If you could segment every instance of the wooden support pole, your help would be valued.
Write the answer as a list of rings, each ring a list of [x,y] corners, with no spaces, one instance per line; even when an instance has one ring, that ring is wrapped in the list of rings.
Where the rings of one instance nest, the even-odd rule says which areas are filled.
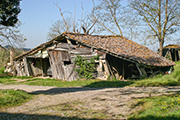
[[[41,69],[42,73],[42,77],[44,77],[43,66],[43,60],[44,59],[40,58]]]
[[[136,63],[136,66],[140,74],[141,77],[143,75],[138,65]]]
[[[124,63],[124,59],[122,63],[123,65],[123,69],[122,74],[122,78],[124,81],[125,74],[125,70]]]
[[[43,51],[41,49],[41,56],[40,61],[42,73],[42,77],[44,77],[44,73],[43,68],[44,70],[43,63]]]
[[[174,52],[175,50],[175,61],[179,61],[177,59],[177,50],[175,48]]]
[[[30,76],[28,67],[27,58],[25,57],[23,57],[23,61],[24,63],[26,76]]]
[[[12,48],[10,48],[10,64],[13,65],[14,52],[14,49]]]

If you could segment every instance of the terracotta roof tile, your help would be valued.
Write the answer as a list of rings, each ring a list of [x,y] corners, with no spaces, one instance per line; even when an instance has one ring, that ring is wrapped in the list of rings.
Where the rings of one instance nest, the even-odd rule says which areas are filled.
[[[112,53],[119,56],[121,58],[126,58],[146,65],[155,66],[170,66],[175,65],[175,63],[161,56],[144,46],[132,41],[125,38],[126,37],[110,36],[92,35],[88,35],[76,33],[72,33],[66,32],[62,34],[66,36],[69,38],[84,44],[88,46],[95,47],[93,48],[104,50],[104,51]]]
[[[175,44],[170,44],[164,47],[163,48],[163,49],[168,48],[180,48],[180,46]]]

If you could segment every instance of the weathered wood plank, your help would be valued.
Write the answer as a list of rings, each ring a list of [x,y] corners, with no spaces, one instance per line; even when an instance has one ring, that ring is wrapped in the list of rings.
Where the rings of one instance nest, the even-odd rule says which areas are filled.
[[[23,57],[24,66],[25,70],[26,76],[30,76],[28,68],[27,59],[26,57]]]

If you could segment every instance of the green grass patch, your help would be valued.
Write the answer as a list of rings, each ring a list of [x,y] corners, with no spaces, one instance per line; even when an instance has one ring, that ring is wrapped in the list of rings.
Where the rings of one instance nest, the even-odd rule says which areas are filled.
[[[152,78],[145,79],[139,80],[134,80],[134,83],[129,86],[145,86],[143,87],[152,86],[179,86],[180,84],[180,62],[176,62],[176,65],[174,67],[174,72],[173,70],[172,74],[161,75],[161,74],[156,76]]]
[[[0,74],[4,73],[4,67],[3,67],[1,68],[0,69]]]
[[[15,76],[17,77],[12,77],[14,78],[23,79],[21,80],[26,79],[30,79],[34,77],[30,76]]]
[[[96,79],[86,80],[83,79],[75,81],[64,81],[56,79],[49,79],[37,78],[33,78],[35,79],[30,79],[25,81],[19,82],[14,81],[10,81],[7,83],[5,84],[22,84],[31,85],[48,86],[65,87],[84,87],[101,88],[107,88],[118,87],[122,87],[127,86],[133,83],[133,81],[119,81],[115,80],[109,81],[104,81]]]
[[[29,94],[23,91],[17,90],[18,91],[12,90],[0,90],[0,107],[6,107],[19,105],[23,103],[32,98],[32,95]]]
[[[11,78],[0,78],[0,84],[11,83],[16,82],[16,80],[12,80]]]
[[[8,78],[12,77],[12,74],[10,73],[4,72],[4,67],[3,67],[1,68],[0,69],[0,78]]]
[[[136,101],[131,107],[135,109],[135,110],[134,114],[129,117],[130,120],[161,120],[159,119],[168,120],[175,120],[180,119],[180,94],[176,94],[178,95],[164,96],[163,96],[148,98],[140,99],[136,100]]]
[[[56,79],[49,79],[35,78],[36,79],[32,79],[25,81],[17,83],[19,84],[34,85],[45,86],[49,86],[64,87],[80,87],[87,86],[95,82],[99,82],[101,80],[85,80],[69,81],[64,81]]]

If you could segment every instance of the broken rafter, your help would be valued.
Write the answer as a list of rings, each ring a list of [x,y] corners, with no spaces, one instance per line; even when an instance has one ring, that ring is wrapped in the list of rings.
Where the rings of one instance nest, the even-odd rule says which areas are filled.
[[[75,40],[68,37],[66,37],[67,39],[78,42],[80,44],[88,47],[91,48],[98,50],[111,55],[124,60],[137,64],[141,64],[137,62],[127,58],[120,56],[106,50],[99,48],[97,48],[93,46],[85,44],[81,42],[79,42]]]

